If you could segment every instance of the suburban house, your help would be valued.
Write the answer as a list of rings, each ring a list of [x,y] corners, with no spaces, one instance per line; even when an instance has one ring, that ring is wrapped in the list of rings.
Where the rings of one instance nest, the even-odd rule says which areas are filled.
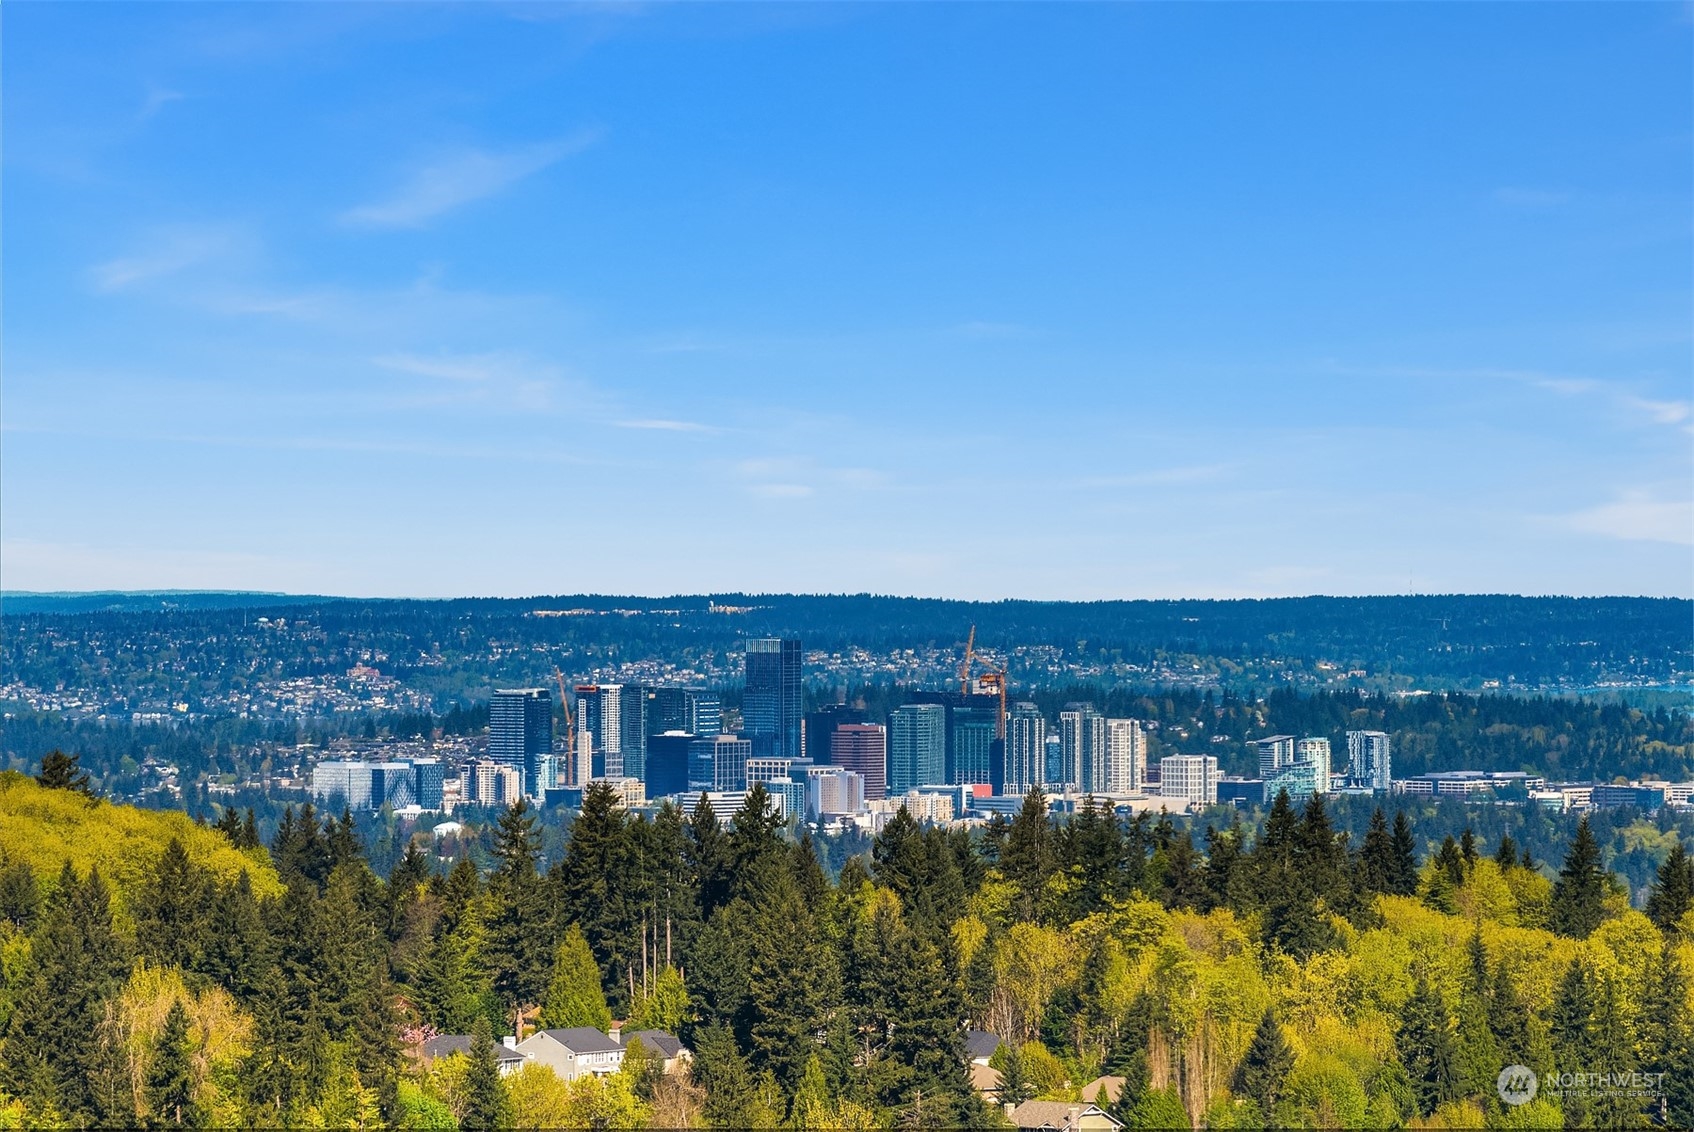
[[[418,1052],[420,1063],[426,1067],[443,1058],[455,1054],[469,1055],[473,1040],[470,1035],[439,1035],[423,1042]],[[525,1062],[525,1058],[506,1045],[496,1045],[494,1050],[495,1060],[499,1073],[503,1076],[516,1072]]]
[[[1122,1123],[1095,1105],[1072,1102],[1030,1100],[1009,1110],[1008,1115],[1014,1126],[1021,1130],[1048,1130],[1052,1132],[1114,1132],[1122,1127]]]
[[[561,1080],[570,1081],[588,1075],[610,1075],[621,1067],[625,1050],[619,1043],[598,1030],[590,1027],[574,1027],[565,1029],[541,1030],[515,1045],[514,1050],[528,1061],[551,1068]]]
[[[692,1054],[675,1035],[656,1030],[622,1032],[620,1039],[626,1051],[632,1041],[639,1040],[648,1057],[659,1061],[663,1073],[670,1074],[685,1071],[692,1059]]]

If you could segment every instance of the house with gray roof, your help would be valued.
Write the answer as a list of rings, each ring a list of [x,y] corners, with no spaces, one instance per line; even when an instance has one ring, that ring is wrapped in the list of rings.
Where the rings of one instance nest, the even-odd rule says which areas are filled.
[[[626,1031],[619,1036],[626,1051],[632,1041],[639,1040],[647,1055],[659,1061],[663,1072],[668,1074],[683,1071],[692,1059],[692,1054],[675,1035],[656,1030]]]
[[[621,1067],[625,1052],[624,1047],[604,1033],[591,1027],[575,1027],[562,1029],[541,1030],[515,1045],[515,1050],[529,1062],[550,1067],[561,1080],[570,1081],[589,1075],[605,1076],[616,1072]]]
[[[469,1056],[473,1038],[469,1035],[439,1035],[422,1042],[418,1055],[421,1062],[426,1067],[441,1059],[455,1054]],[[505,1076],[515,1072],[525,1064],[525,1058],[508,1045],[497,1044],[494,1049],[496,1065],[500,1075]]]

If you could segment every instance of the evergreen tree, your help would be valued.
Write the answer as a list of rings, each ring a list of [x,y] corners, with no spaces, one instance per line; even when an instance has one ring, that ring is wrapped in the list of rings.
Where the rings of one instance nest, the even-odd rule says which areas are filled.
[[[1383,809],[1379,805],[1374,811],[1360,852],[1358,876],[1363,887],[1371,893],[1390,894],[1396,892],[1397,867],[1394,855],[1394,843],[1390,834]]]
[[[581,929],[572,923],[557,948],[541,1016],[541,1024],[547,1028],[593,1027],[604,1032],[609,1030],[612,1019],[603,991],[601,974]]]
[[[80,881],[67,860],[31,948],[32,971],[12,1013],[0,1063],[0,1087],[16,1096],[48,1098],[67,1120],[87,1124],[103,1118],[94,1090],[100,1053],[98,1032],[107,999],[118,991],[128,970],[128,956],[113,926],[108,892],[96,869]]]
[[[1661,930],[1670,933],[1677,931],[1679,922],[1689,909],[1694,898],[1694,861],[1687,854],[1682,841],[1677,839],[1657,873],[1657,877],[1646,906],[1646,914]]]
[[[1169,908],[1185,908],[1204,911],[1209,907],[1209,896],[1201,861],[1186,829],[1174,837],[1167,852],[1163,874],[1161,899]]]
[[[1466,875],[1478,860],[1478,853],[1476,841],[1473,831],[1467,826],[1463,830],[1459,845],[1461,857]]]
[[[996,1092],[997,1101],[1004,1105],[1018,1105],[1034,1097],[1034,1090],[1026,1075],[1021,1053],[1013,1043],[1002,1046],[999,1071],[1000,1079]]]
[[[733,817],[725,840],[726,860],[729,871],[731,895],[755,899],[773,883],[775,874],[783,864],[782,821],[776,804],[762,783],[755,783],[747,792],[746,798]]]
[[[80,793],[91,798],[96,797],[90,786],[90,777],[79,768],[80,755],[67,755],[56,748],[44,757],[41,770],[35,777],[35,781],[45,788],[68,790]]]
[[[707,919],[730,900],[730,874],[727,856],[728,852],[721,826],[704,792],[702,792],[694,810],[687,823],[687,862],[698,897],[701,915]]]
[[[1206,832],[1207,856],[1205,867],[1205,879],[1210,907],[1234,907],[1234,892],[1242,858],[1243,834],[1239,816],[1236,815],[1227,829],[1219,833],[1209,825]]]
[[[1637,1026],[1637,1048],[1642,1072],[1664,1073],[1660,1084],[1664,1095],[1648,1109],[1659,1124],[1669,1127],[1694,1127],[1694,1075],[1685,1068],[1694,1065],[1694,1022],[1689,1009],[1689,980],[1669,939],[1663,945],[1645,986]]]
[[[1393,864],[1393,893],[1399,895],[1412,895],[1416,893],[1418,877],[1418,866],[1415,853],[1415,841],[1410,822],[1403,810],[1396,813],[1392,836]]]
[[[568,925],[576,925],[592,953],[604,997],[621,1003],[628,995],[623,978],[635,962],[638,926],[631,906],[632,888],[641,880],[625,811],[609,783],[595,782],[585,790],[581,809],[573,823],[565,855],[552,880],[557,896],[555,936]]]
[[[526,800],[521,798],[503,813],[497,826],[494,854],[498,863],[488,882],[493,911],[488,923],[488,957],[494,990],[514,1019],[518,1012],[540,1001],[551,964],[549,916],[542,883],[535,867],[540,848],[534,818]]]
[[[1567,968],[1555,995],[1551,1016],[1551,1028],[1555,1054],[1560,1065],[1587,1066],[1597,1052],[1597,1044],[1592,1030],[1595,1002],[1591,972],[1579,955]],[[1564,1098],[1564,1109],[1568,1125],[1580,1128],[1591,1114],[1588,1098],[1575,1094]]]
[[[6,921],[19,931],[27,933],[33,929],[40,901],[40,896],[35,873],[32,867],[25,861],[7,861],[0,852],[0,920]]]
[[[1502,1065],[1521,1065],[1532,1066],[1540,1060],[1532,1051],[1532,1038],[1527,1009],[1518,995],[1508,975],[1506,963],[1500,962],[1494,969],[1488,999],[1488,1026]]]
[[[198,961],[207,941],[207,926],[202,916],[209,903],[211,884],[192,864],[180,840],[173,837],[141,888],[135,909],[137,948],[141,956],[158,965],[173,966],[189,971],[198,970]]]
[[[250,806],[245,812],[237,845],[238,849],[247,850],[258,849],[261,845],[254,809]]]
[[[213,884],[211,906],[207,914],[199,965],[205,975],[244,1002],[249,1002],[257,993],[269,954],[270,938],[248,873],[244,868],[233,884]]]
[[[1236,1070],[1231,1087],[1236,1094],[1254,1100],[1261,1113],[1271,1113],[1280,1098],[1285,1081],[1294,1064],[1294,1056],[1272,1011],[1267,1010],[1263,1015],[1245,1055]]]
[[[822,936],[814,912],[806,906],[793,879],[783,875],[754,910],[753,932],[749,940],[749,1050],[751,1067],[756,1074],[770,1072],[785,1091],[795,1090],[807,1062],[818,1053],[819,1036],[828,1032],[832,1013],[840,999],[840,977],[834,954]]]
[[[1419,1114],[1427,1116],[1440,1104],[1453,1098],[1458,1091],[1454,1047],[1447,1010],[1438,990],[1420,973],[1415,982],[1413,994],[1404,1007],[1397,1035],[1397,1045],[1401,1063],[1410,1081]]]
[[[1490,1010],[1493,987],[1487,952],[1478,927],[1473,931],[1467,946],[1468,967],[1458,1003],[1458,1028],[1456,1048],[1459,1086],[1463,1095],[1490,1099],[1500,1069],[1509,1062],[1500,1061],[1498,1045],[1490,1025]]]
[[[1550,926],[1556,933],[1578,939],[1586,939],[1605,917],[1604,900],[1607,889],[1606,879],[1601,867],[1600,851],[1590,829],[1588,818],[1584,816],[1579,823],[1576,835],[1554,888],[1550,913]]]
[[[1039,786],[1033,786],[1025,796],[1021,808],[1010,824],[1000,862],[1002,874],[1017,888],[1016,911],[1020,919],[1033,920],[1038,915],[1047,881],[1057,866],[1046,796]]]
[[[177,999],[172,1004],[146,1076],[146,1095],[150,1126],[163,1128],[176,1127],[199,1127],[203,1122],[194,1099],[194,1078],[188,1034],[188,1017],[181,1000]]]
[[[467,1132],[483,1132],[508,1126],[505,1089],[499,1077],[491,1028],[486,1018],[478,1018],[473,1027],[468,1070],[465,1080],[464,1108],[459,1121],[459,1127]]]
[[[1518,848],[1513,838],[1508,834],[1503,834],[1498,848],[1495,855],[1495,861],[1503,873],[1519,865]]]

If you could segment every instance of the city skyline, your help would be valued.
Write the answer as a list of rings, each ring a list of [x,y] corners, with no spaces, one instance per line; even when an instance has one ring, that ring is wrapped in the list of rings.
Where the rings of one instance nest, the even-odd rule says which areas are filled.
[[[557,593],[848,592],[1057,599],[1445,592],[1694,594],[1689,368],[1691,56],[1686,7],[1643,6],[761,6],[547,7],[24,5],[9,12],[4,46],[6,282],[0,565],[10,589],[203,588],[400,596]]]

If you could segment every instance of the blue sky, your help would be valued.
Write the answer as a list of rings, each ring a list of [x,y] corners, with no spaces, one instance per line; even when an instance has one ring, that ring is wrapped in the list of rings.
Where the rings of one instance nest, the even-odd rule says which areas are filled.
[[[388,595],[786,591],[1079,598],[1473,591],[1678,594],[1694,593],[1694,375],[1691,371],[1694,30],[1683,5],[772,5],[542,6],[8,4],[3,37],[4,383],[0,390],[0,569],[7,589],[213,587]]]

